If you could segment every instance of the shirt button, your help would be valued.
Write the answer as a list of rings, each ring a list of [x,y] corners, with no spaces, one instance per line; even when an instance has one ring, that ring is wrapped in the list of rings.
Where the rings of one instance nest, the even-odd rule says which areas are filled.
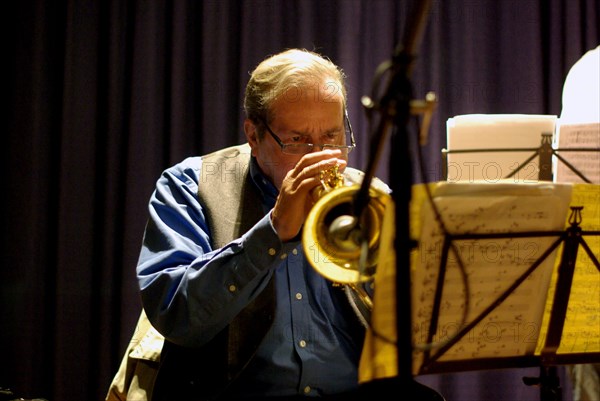
[[[296,293],[295,297],[296,297],[297,300],[301,300],[302,298],[302,294],[300,293]]]
[[[296,255],[298,254],[298,250],[297,249],[293,249],[292,252],[295,256]]]
[[[306,347],[307,344],[305,340],[300,340],[299,342],[299,346],[302,348]]]
[[[310,386],[306,386],[303,390],[305,394],[306,394],[310,393],[311,389],[311,387]]]
[[[282,258],[282,260],[286,258],[287,256],[287,254],[286,253],[282,253],[280,257],[281,260]]]
[[[228,288],[230,292],[234,292],[238,289],[237,288],[234,284],[230,284]]]
[[[272,256],[274,256],[276,254],[276,250],[273,248],[269,248],[268,250],[268,254]]]

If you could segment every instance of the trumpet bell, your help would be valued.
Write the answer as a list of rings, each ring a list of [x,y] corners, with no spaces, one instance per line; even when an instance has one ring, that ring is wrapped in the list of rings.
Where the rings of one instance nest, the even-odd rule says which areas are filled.
[[[390,196],[386,193],[373,187],[370,190],[370,201],[359,218],[353,217],[353,201],[360,188],[358,184],[333,189],[322,196],[315,204],[311,210],[304,224],[302,241],[305,254],[313,267],[323,276],[331,281],[343,284],[354,284],[372,280],[376,269],[383,215]]]

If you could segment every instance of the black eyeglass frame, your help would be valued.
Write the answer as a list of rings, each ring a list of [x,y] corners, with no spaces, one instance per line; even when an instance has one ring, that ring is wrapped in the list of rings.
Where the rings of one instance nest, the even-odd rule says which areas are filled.
[[[308,143],[304,144],[295,144],[297,143],[287,144],[283,143],[281,139],[274,133],[268,124],[265,119],[261,118],[260,120],[274,140],[277,142],[281,149],[282,153],[297,155],[302,155],[310,153],[316,146],[322,150],[325,148],[342,149],[346,149],[350,153],[356,146],[353,130],[348,117],[347,110],[344,110],[344,119],[350,134],[350,145],[315,144]],[[298,153],[290,152],[289,149],[307,149],[307,151]]]

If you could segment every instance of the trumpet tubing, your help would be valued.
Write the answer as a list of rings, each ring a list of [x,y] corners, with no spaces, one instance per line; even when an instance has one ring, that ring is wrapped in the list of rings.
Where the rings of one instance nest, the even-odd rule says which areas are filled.
[[[390,197],[385,191],[371,187],[369,193],[370,199],[361,216],[357,217],[353,216],[353,202],[361,184],[347,184],[336,169],[327,172],[321,176],[322,186],[318,189],[320,197],[310,211],[303,228],[302,241],[305,253],[310,264],[323,276],[336,283],[347,284],[357,288],[357,284],[372,281],[376,272],[381,231],[385,209]],[[367,303],[371,303],[370,298]]]

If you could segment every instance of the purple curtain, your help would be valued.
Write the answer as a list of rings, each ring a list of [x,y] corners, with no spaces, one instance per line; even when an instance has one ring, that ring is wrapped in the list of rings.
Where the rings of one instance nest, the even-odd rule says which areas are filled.
[[[134,328],[140,307],[134,272],[147,213],[146,204],[160,171],[181,159],[243,141],[241,100],[249,72],[267,55],[294,46],[319,51],[343,67],[348,76],[350,114],[359,147],[350,162],[361,169],[367,166],[370,131],[359,98],[370,93],[376,67],[389,58],[401,38],[416,2],[384,0],[325,0],[271,1],[267,0],[165,1],[27,1],[6,1],[4,12],[6,116],[3,120],[2,160],[4,205],[1,222],[3,263],[0,278],[0,387],[9,387],[22,397],[44,397],[50,400],[102,400]],[[445,121],[453,115],[471,113],[517,113],[560,114],[562,83],[570,66],[587,50],[599,45],[600,6],[597,0],[460,0],[433,2],[414,68],[413,81],[415,98],[421,98],[431,89],[440,98],[424,152],[426,176],[417,179],[432,181],[441,179],[440,151],[445,145]],[[538,390],[523,386],[521,376],[538,374],[532,368],[455,373],[418,378],[441,390],[448,400],[505,400],[536,399]],[[386,161],[376,171],[385,181],[390,177]],[[393,154],[387,146],[382,161]]]

